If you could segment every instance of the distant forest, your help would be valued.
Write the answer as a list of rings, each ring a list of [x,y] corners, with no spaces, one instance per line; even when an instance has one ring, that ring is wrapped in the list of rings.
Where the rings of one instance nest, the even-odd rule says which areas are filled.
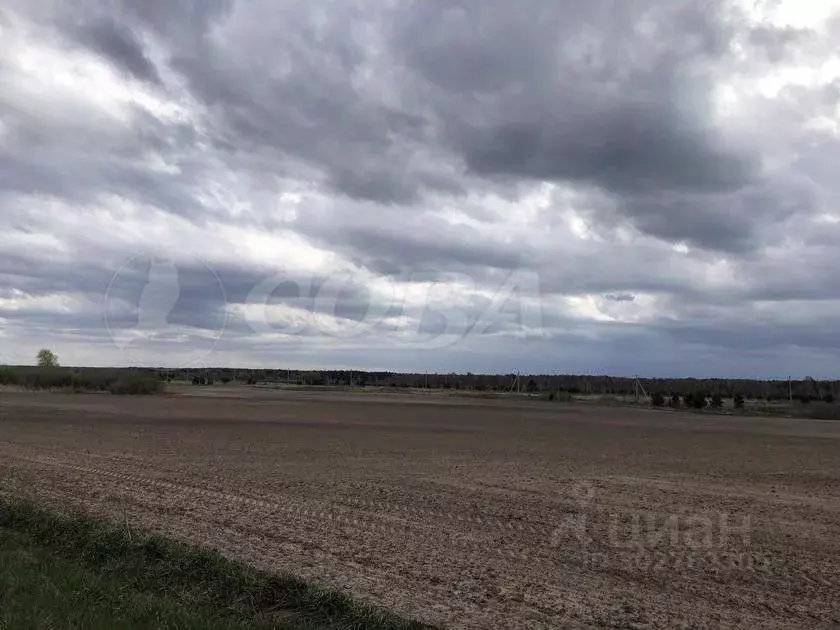
[[[684,398],[697,394],[707,397],[777,401],[795,400],[801,402],[821,401],[832,404],[840,393],[840,381],[824,381],[808,378],[789,381],[736,379],[648,378],[583,375],[478,374],[373,372],[354,370],[308,370],[209,368],[173,369],[155,368],[98,368],[60,367],[56,366],[37,367],[27,366],[0,366],[0,385],[16,384],[35,389],[66,387],[82,390],[147,393],[159,391],[166,382],[178,381],[207,386],[235,382],[249,384],[285,385],[309,387],[329,387],[458,390],[493,393],[515,392],[525,394],[541,394],[562,399],[577,395],[630,396]]]
[[[323,370],[319,371],[208,368],[201,369],[159,370],[160,377],[166,380],[185,380],[199,384],[227,383],[235,380],[248,383],[277,383],[310,386],[441,389],[452,390],[469,390],[482,392],[563,393],[582,395],[633,395],[637,392],[649,395],[659,393],[665,396],[700,393],[710,396],[717,394],[725,398],[733,398],[738,395],[752,399],[779,400],[797,399],[801,401],[818,400],[833,402],[836,395],[840,394],[840,381],[821,381],[810,378],[788,381],[734,379],[642,378],[622,377],[583,375],[508,375],[375,372]]]

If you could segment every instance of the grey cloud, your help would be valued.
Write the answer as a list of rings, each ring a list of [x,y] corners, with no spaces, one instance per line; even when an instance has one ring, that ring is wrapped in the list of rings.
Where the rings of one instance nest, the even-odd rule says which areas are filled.
[[[29,255],[5,253],[0,253],[0,285],[9,290],[16,289],[32,295],[44,295],[65,292],[103,295],[115,271],[93,261],[79,261],[73,266],[67,265],[65,260],[53,260],[39,252],[33,250]]]
[[[746,78],[786,60],[815,64],[832,49],[827,37],[815,32],[748,24],[730,1],[621,2],[431,0],[419,3],[320,2],[313,4],[150,0],[87,1],[72,5],[36,0],[6,8],[4,28],[26,27],[21,43],[64,54],[80,47],[142,83],[133,86],[179,112],[168,117],[135,104],[98,101],[82,91],[62,91],[10,54],[0,61],[0,236],[11,248],[0,253],[0,297],[13,288],[35,295],[75,295],[87,306],[81,312],[0,309],[6,339],[34,341],[51,329],[103,340],[96,352],[108,355],[98,302],[127,254],[98,234],[96,221],[70,235],[50,213],[95,208],[105,199],[118,200],[100,210],[149,219],[148,249],[155,250],[158,210],[193,223],[188,233],[213,230],[214,241],[253,227],[256,252],[289,235],[320,250],[327,265],[366,268],[401,283],[415,274],[444,282],[465,273],[489,294],[520,268],[536,273],[545,304],[562,295],[590,295],[611,313],[641,313],[644,324],[602,323],[545,309],[546,339],[509,340],[516,327],[505,322],[425,359],[373,335],[346,347],[307,331],[292,340],[294,359],[406,368],[567,370],[642,371],[736,370],[760,372],[769,361],[792,366],[829,365],[824,351],[838,345],[830,302],[840,296],[836,271],[838,226],[816,217],[837,212],[836,139],[819,127],[835,116],[838,85],[786,87],[776,96],[754,97],[747,115],[724,120],[716,110],[716,88],[731,77]],[[243,305],[253,287],[283,266],[273,251],[262,266],[235,259],[251,241],[231,243],[230,262],[213,263],[227,297],[220,297],[201,265],[181,266],[179,300],[170,317],[196,343],[219,326],[226,305]],[[113,324],[131,328],[147,273],[142,266],[125,272],[113,295],[120,300]],[[224,348],[239,362],[253,352],[275,363],[285,347],[266,352],[244,319],[232,319]],[[371,306],[371,294],[362,280],[331,297],[337,317],[359,321]],[[481,206],[484,195],[504,198],[513,213],[545,181],[559,186],[546,208],[522,208],[521,222]],[[292,274],[269,301],[316,308],[311,294],[299,296]],[[488,301],[461,296],[460,308],[473,323]],[[584,219],[596,237],[577,238],[567,221]],[[280,193],[312,191],[286,212]],[[442,328],[433,312],[419,324],[425,334]],[[668,318],[646,311],[651,293]],[[44,236],[56,248],[22,247]],[[444,218],[449,210],[470,220],[456,225]],[[671,244],[687,242],[690,253],[676,253]]]
[[[207,106],[216,146],[230,146],[227,162],[238,166],[237,155],[264,152],[281,174],[309,178],[353,198],[398,205],[417,202],[429,191],[456,196],[477,183],[465,178],[464,168],[483,179],[505,181],[513,188],[520,179],[577,182],[598,187],[618,197],[620,207],[637,227],[656,236],[728,250],[742,250],[752,245],[750,221],[728,218],[715,209],[715,196],[733,195],[756,184],[758,157],[753,148],[727,145],[709,114],[713,77],[710,66],[727,58],[739,16],[722,0],[705,7],[683,0],[667,5],[639,0],[619,5],[527,1],[523,7],[501,2],[445,1],[383,7],[375,13],[353,2],[279,13],[266,6],[217,2],[199,5],[191,2],[125,2],[116,16],[97,17],[86,26],[116,40],[137,25],[154,33],[169,50],[172,68],[184,76],[193,94]],[[149,185],[134,173],[131,186],[154,203],[160,184]],[[772,30],[763,26],[756,40],[773,38]]]
[[[704,325],[700,323],[673,323],[657,328],[661,333],[681,343],[692,343],[710,347],[747,350],[756,352],[779,346],[838,351],[840,347],[840,316],[825,319],[816,327],[812,323],[796,325],[778,322],[771,326],[757,326],[751,321],[728,321],[724,327],[720,321]]]
[[[520,247],[513,245],[501,245],[483,241],[470,227],[448,225],[419,209],[414,212],[381,213],[374,210],[369,219],[363,218],[365,214],[348,213],[337,217],[330,217],[329,213],[308,212],[297,220],[294,227],[315,240],[337,250],[360,259],[364,264],[395,276],[409,276],[413,274],[447,269],[465,271],[487,267],[506,269],[517,269],[527,265],[529,254]]]
[[[185,77],[194,95],[207,105],[216,128],[226,144],[239,150],[268,152],[287,174],[300,174],[302,168],[318,174],[318,182],[353,198],[372,199],[385,203],[401,203],[415,199],[421,189],[457,191],[461,184],[450,175],[446,155],[435,148],[423,117],[383,99],[378,88],[393,90],[386,79],[377,77],[377,60],[354,32],[368,26],[351,4],[334,4],[328,12],[304,9],[280,14],[263,5],[249,15],[234,12],[214,39],[203,38],[193,50],[175,42],[171,66]]]
[[[78,31],[78,36],[81,41],[86,43],[91,49],[103,55],[119,68],[138,79],[159,85],[162,81],[154,64],[145,53],[142,42],[134,32],[127,25],[118,23],[111,17],[103,17],[92,22],[81,26]]]
[[[393,38],[395,51],[425,84],[413,89],[422,99],[427,93],[437,115],[443,141],[474,172],[489,178],[549,180],[593,186],[614,196],[619,212],[638,228],[657,237],[729,251],[744,251],[757,246],[753,230],[757,222],[776,219],[779,210],[754,198],[762,187],[773,189],[781,184],[761,180],[760,147],[732,142],[713,117],[714,68],[731,62],[732,43],[740,32],[739,15],[729,3],[715,2],[704,8],[694,2],[653,3],[637,1],[608,6],[603,3],[535,2],[514,5],[453,0],[412,5],[401,13]],[[799,34],[763,26],[746,33],[756,46],[794,46]],[[745,207],[762,218],[743,216]]]
[[[59,100],[43,99],[29,107],[15,91],[16,85],[10,79],[6,94],[0,97],[0,116],[4,122],[0,159],[0,190],[31,195],[48,195],[73,203],[84,204],[94,202],[108,193],[145,202],[173,213],[201,218],[207,211],[196,199],[191,185],[197,170],[206,171],[204,163],[198,164],[195,152],[200,138],[190,121],[163,120],[137,104],[126,104],[124,119],[108,114],[101,109],[86,107],[82,96]],[[181,172],[176,182],[171,175],[150,167],[150,162],[158,158],[164,158],[179,165]]]
[[[177,186],[170,185],[170,178],[135,165],[92,159],[69,162],[56,156],[38,160],[34,159],[6,158],[0,156],[0,167],[4,168],[0,179],[0,190],[33,195],[43,194],[60,198],[70,203],[84,204],[94,202],[104,194],[113,194],[148,203],[176,214],[184,214],[201,218],[204,207],[189,191]]]
[[[702,195],[684,193],[675,195],[664,192],[657,195],[625,198],[619,206],[621,212],[634,220],[635,225],[647,233],[666,240],[683,241],[709,249],[744,253],[762,244],[757,238],[767,225],[780,223],[797,214],[808,216],[816,206],[815,189],[812,183],[800,178],[788,178],[784,180],[772,180],[748,185],[735,192],[720,192]]]
[[[118,5],[128,19],[135,20],[161,35],[188,45],[195,45],[195,39],[200,37],[217,21],[224,18],[232,11],[234,4],[233,0],[120,0]]]
[[[683,2],[669,3],[631,2],[615,4],[532,1],[517,5],[454,1],[413,4],[401,14],[394,39],[408,66],[436,87],[445,137],[473,170],[489,175],[504,174],[542,179],[595,181],[611,189],[729,189],[748,180],[754,168],[751,156],[724,150],[708,114],[711,83],[702,65],[727,55],[732,30],[725,18],[724,3],[712,3],[716,10],[701,11],[696,3]],[[643,19],[655,32],[643,36],[636,30]]]
[[[790,27],[782,28],[770,28],[760,24],[749,32],[748,42],[753,47],[764,52],[770,62],[779,62],[798,45],[814,35],[810,30]]]

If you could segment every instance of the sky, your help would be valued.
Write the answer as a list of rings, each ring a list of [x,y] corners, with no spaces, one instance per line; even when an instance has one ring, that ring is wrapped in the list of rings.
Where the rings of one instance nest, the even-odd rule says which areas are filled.
[[[316,0],[306,3],[288,0],[7,0],[0,5],[0,362],[31,364],[39,348],[50,347],[66,365],[221,366],[457,372],[585,373],[647,376],[840,377],[840,134],[840,4],[836,1],[796,0],[517,0]]]

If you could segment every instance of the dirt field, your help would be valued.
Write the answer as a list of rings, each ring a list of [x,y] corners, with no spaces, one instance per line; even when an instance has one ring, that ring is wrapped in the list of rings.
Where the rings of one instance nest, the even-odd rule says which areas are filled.
[[[285,569],[342,589],[401,614],[451,628],[662,627],[837,627],[840,613],[840,422],[719,417],[669,412],[532,403],[213,388],[198,396],[120,398],[107,396],[0,393],[0,478],[2,492],[27,495],[50,505],[79,507],[213,548],[263,568]]]

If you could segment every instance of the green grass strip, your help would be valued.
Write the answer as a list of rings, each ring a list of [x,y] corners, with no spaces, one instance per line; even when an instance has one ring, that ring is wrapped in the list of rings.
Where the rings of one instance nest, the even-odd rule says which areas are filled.
[[[429,627],[355,601],[343,594],[312,585],[294,576],[272,574],[224,559],[220,554],[153,535],[130,538],[124,530],[110,523],[79,514],[68,515],[49,512],[29,502],[0,500],[0,628],[232,628],[418,630]]]

